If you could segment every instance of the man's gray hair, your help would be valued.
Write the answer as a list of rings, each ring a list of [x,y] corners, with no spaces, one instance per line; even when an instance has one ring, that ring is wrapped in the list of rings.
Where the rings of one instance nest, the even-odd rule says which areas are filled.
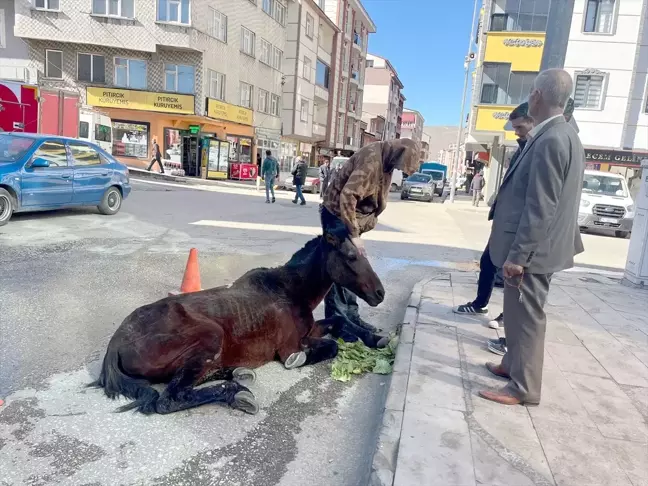
[[[573,80],[569,73],[562,69],[549,69],[539,73],[534,82],[534,88],[542,93],[542,98],[549,106],[564,108],[568,101],[573,91]]]

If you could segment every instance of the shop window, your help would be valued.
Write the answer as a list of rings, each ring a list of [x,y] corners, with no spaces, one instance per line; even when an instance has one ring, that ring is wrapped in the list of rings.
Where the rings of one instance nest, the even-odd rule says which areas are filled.
[[[79,53],[77,61],[77,80],[92,83],[105,83],[105,57],[101,55]]]
[[[175,23],[188,25],[190,22],[190,0],[158,0],[158,5],[157,20],[163,22]]]
[[[50,168],[59,168],[68,166],[67,154],[66,149],[64,144],[60,142],[50,141],[44,141],[35,152],[32,160],[35,158],[42,158],[48,161]]]
[[[603,88],[605,79],[605,75],[589,75],[577,74],[575,82],[574,104],[575,108],[579,108],[599,110],[602,109],[603,93]]]
[[[165,74],[165,90],[167,91],[180,93],[193,94],[195,90],[195,67],[188,65],[164,64]]]
[[[63,77],[62,73],[63,55],[62,51],[52,50],[46,50],[45,61],[45,77],[53,79],[62,79]]]
[[[134,0],[92,0],[92,13],[96,15],[101,15],[131,19],[134,18]]]
[[[615,0],[587,0],[583,31],[587,33],[612,34],[613,31]]]
[[[114,63],[114,84],[118,87],[138,89],[147,89],[147,84],[146,76],[147,74],[147,68],[146,61],[116,57]]]
[[[75,166],[90,166],[101,165],[102,161],[98,152],[91,147],[85,144],[73,142],[68,144]]]
[[[140,158],[147,158],[148,151],[149,123],[141,123],[125,121],[113,121],[112,125],[113,133],[113,146],[112,155],[117,156]]]
[[[227,139],[230,145],[229,148],[229,161],[233,162],[250,163],[252,150],[252,139],[247,137],[228,136]]]
[[[181,163],[182,139],[180,130],[169,128],[164,128],[163,152],[162,157],[174,162]]]

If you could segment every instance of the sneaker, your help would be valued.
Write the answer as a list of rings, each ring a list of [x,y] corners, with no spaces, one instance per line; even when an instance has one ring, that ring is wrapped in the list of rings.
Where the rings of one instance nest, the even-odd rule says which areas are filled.
[[[488,325],[491,329],[499,329],[504,326],[503,325],[503,314],[502,312],[499,316],[489,322]]]
[[[301,206],[305,206],[306,204],[305,200],[304,202],[303,200],[300,204]]]
[[[489,312],[487,307],[479,308],[473,306],[472,302],[468,302],[470,303],[453,308],[453,312],[457,314],[483,315],[485,315]]]
[[[498,355],[503,356],[505,355],[507,351],[506,338],[504,337],[499,339],[487,340],[487,346],[488,350]]]
[[[265,201],[267,205],[268,204],[270,203],[270,200],[267,200]]]
[[[270,202],[275,203],[275,197],[272,197],[272,201]]]
[[[292,200],[293,205],[294,204],[297,204],[297,200]]]

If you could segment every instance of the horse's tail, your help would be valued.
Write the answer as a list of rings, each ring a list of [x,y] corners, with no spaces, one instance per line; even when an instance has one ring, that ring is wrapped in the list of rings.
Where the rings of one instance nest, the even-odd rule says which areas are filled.
[[[86,386],[91,387],[102,387],[107,397],[114,399],[121,395],[134,400],[134,401],[117,409],[119,413],[137,408],[141,412],[147,414],[156,413],[156,403],[159,397],[159,393],[155,389],[151,387],[148,381],[131,377],[123,372],[119,364],[119,354],[117,350],[114,350],[109,347],[104,359],[100,375],[96,381]]]

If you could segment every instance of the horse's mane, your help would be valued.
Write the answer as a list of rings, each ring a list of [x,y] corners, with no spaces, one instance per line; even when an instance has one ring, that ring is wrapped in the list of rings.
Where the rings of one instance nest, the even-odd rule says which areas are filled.
[[[315,249],[321,244],[323,236],[319,235],[306,243],[303,248],[297,251],[291,258],[284,266],[290,268],[298,267],[306,263],[308,263],[313,254]]]

